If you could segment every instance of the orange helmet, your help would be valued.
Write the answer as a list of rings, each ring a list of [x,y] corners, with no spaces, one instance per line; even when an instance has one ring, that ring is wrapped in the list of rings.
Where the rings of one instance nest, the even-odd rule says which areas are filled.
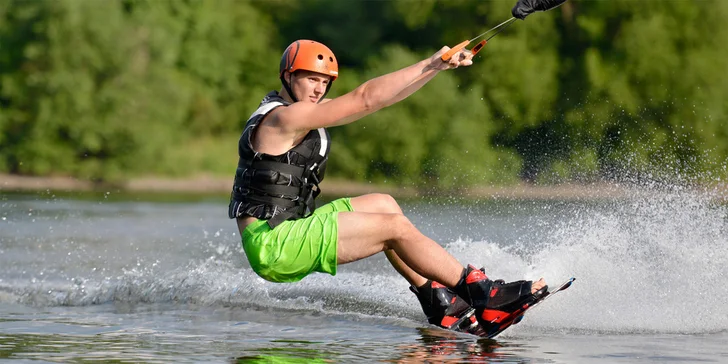
[[[305,70],[320,73],[331,77],[324,95],[328,92],[333,82],[338,76],[338,63],[334,54],[328,47],[321,43],[311,40],[296,40],[287,47],[282,56],[279,69],[279,76],[290,97],[295,101],[297,101],[289,85],[285,80],[284,76],[284,72],[294,73],[299,70]]]
[[[323,44],[312,40],[297,40],[288,46],[284,52],[280,64],[279,73],[282,78],[284,70],[292,73],[298,70],[306,70],[324,74],[330,76],[332,81],[338,77],[338,64],[335,56],[331,50]]]

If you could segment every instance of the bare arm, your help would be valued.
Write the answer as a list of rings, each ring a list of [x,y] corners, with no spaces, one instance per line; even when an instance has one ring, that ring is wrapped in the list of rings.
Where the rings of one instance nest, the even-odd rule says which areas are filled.
[[[396,96],[388,102],[389,103],[385,106],[389,106],[405,99],[418,90],[437,75],[439,73],[432,71],[430,72],[424,73],[417,79]]]
[[[414,82],[393,98],[387,106],[389,106],[406,98],[418,90],[433,78],[439,72],[427,72],[429,73],[424,73]],[[457,56],[458,62],[453,66],[452,64],[448,64],[448,68],[456,68],[461,65],[466,66],[472,65],[472,59],[474,56],[470,50],[464,50],[456,53],[451,57],[456,58]],[[444,47],[436,54],[438,57],[449,50],[449,47]]]
[[[462,66],[472,65],[472,55],[466,51],[456,53],[448,62],[441,61],[440,55],[450,49],[444,46],[439,52],[429,58],[399,70],[370,80],[348,93],[324,103],[317,104],[302,102],[297,102],[270,115],[270,126],[276,127],[288,132],[297,132],[319,128],[342,125],[350,123],[376,111],[400,101],[404,99],[419,89],[441,71]]]

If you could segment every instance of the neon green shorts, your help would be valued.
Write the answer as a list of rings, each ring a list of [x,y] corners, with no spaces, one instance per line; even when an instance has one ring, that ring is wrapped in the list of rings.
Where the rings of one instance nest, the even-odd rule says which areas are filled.
[[[273,282],[296,282],[313,272],[320,272],[335,275],[337,267],[338,213],[342,211],[353,211],[349,198],[343,198],[331,202],[316,209],[311,216],[301,219],[284,221],[274,229],[270,228],[266,220],[260,220],[252,223],[245,228],[242,235],[242,244],[251,267],[260,277]]]

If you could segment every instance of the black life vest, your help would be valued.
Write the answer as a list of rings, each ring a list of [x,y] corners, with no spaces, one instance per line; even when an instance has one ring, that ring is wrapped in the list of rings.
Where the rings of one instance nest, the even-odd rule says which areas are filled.
[[[300,143],[283,154],[275,156],[257,152],[253,148],[251,140],[257,126],[265,116],[277,107],[290,105],[275,90],[266,95],[259,107],[250,117],[240,138],[238,147],[239,161],[235,176],[228,213],[230,218],[249,216],[267,220],[270,227],[274,228],[285,220],[307,217],[315,210],[315,199],[320,193],[319,184],[323,179],[330,146],[328,130],[321,128],[310,131]]]

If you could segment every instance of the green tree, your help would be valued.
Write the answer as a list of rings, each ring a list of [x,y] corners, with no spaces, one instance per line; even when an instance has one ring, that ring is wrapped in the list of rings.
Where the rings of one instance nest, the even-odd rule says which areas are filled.
[[[3,49],[0,93],[3,106],[1,121],[3,142],[0,146],[0,167],[11,172],[43,175],[60,173],[93,179],[118,179],[132,174],[181,173],[200,167],[184,163],[185,159],[175,158],[175,152],[195,138],[237,130],[251,106],[241,104],[240,99],[256,97],[267,85],[258,75],[271,68],[267,34],[274,32],[264,18],[247,2],[221,1],[216,2],[132,1],[117,2],[53,1],[30,2],[12,1],[3,5],[0,43],[11,45]]]
[[[494,128],[487,104],[480,98],[481,90],[477,87],[461,90],[452,71],[443,72],[408,99],[347,126],[332,129],[335,152],[330,159],[334,171],[339,171],[343,177],[381,182],[386,181],[422,187],[451,188],[465,187],[478,183],[513,181],[519,162],[517,157],[505,150],[491,147],[488,142]],[[358,77],[343,72],[339,89],[351,90],[363,81],[416,62],[427,56],[415,54],[400,47],[388,47],[383,52],[383,57],[372,57],[365,73]]]
[[[202,172],[231,174],[236,161],[235,144],[244,123],[267,90],[280,88],[276,70],[281,52],[293,39],[314,38],[330,46],[340,60],[341,76],[333,85],[332,95],[345,93],[364,81],[430,55],[443,44],[455,45],[509,18],[513,2],[454,0],[384,1],[280,0],[252,1],[218,0],[18,1],[0,1],[0,171],[35,175],[64,174],[99,180],[114,180],[141,174],[183,175]],[[627,0],[601,1],[570,0],[560,8],[516,22],[486,46],[472,67],[446,72],[407,100],[352,125],[333,129],[335,146],[331,174],[346,178],[448,188],[522,178],[530,182],[609,179],[623,171],[661,171],[674,175],[725,176],[728,151],[727,107],[728,73],[727,28],[722,25],[728,11],[728,3],[723,0],[647,2]]]
[[[725,128],[720,127],[726,115],[724,102],[718,101],[728,96],[728,77],[719,69],[727,69],[728,51],[722,46],[728,39],[728,33],[721,24],[728,13],[728,4],[721,1],[681,2],[636,2],[632,1],[592,2],[573,2],[575,9],[565,28],[562,58],[574,60],[562,75],[561,83],[565,85],[566,96],[560,102],[568,132],[577,138],[576,145],[596,151],[603,174],[608,174],[613,170],[669,167],[670,172],[695,173],[716,167],[715,161],[726,158]]]

